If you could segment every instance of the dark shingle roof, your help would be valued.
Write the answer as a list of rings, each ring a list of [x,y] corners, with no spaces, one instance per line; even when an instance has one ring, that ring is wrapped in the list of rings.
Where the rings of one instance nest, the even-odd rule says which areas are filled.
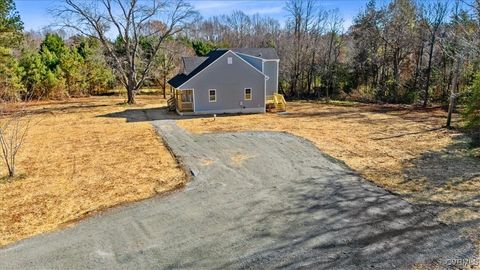
[[[218,49],[211,52],[205,57],[184,57],[182,58],[184,66],[183,72],[177,75],[168,81],[169,84],[174,87],[177,88],[204,69],[214,61],[230,50],[234,52],[240,53],[269,60],[275,60],[279,59],[279,58],[274,48],[233,48],[231,49]]]
[[[209,65],[228,51],[229,50],[218,49],[216,50],[211,52],[207,55],[206,59],[197,66],[190,72],[188,72],[188,75],[184,73],[179,74],[174,77],[167,82],[173,87],[177,88],[194,76],[197,74]],[[194,62],[197,60],[193,61]]]
[[[182,72],[186,74],[184,75],[187,75],[192,72],[196,68],[204,62],[208,57],[182,57],[183,62],[184,66],[184,71]]]
[[[182,73],[180,73],[175,76],[168,81],[169,84],[174,87],[177,88],[181,85],[188,80],[188,76]]]
[[[279,58],[274,48],[231,48],[232,51],[257,57],[269,60],[274,60]]]

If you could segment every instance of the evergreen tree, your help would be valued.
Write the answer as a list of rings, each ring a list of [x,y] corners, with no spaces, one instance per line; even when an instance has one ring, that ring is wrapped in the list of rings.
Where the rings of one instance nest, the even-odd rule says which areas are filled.
[[[101,46],[95,39],[88,38],[84,38],[79,44],[76,49],[78,53],[83,59],[83,64],[81,67],[81,74],[83,74],[82,85],[82,89],[84,90],[84,94],[100,94],[115,84],[115,77],[105,60]]]
[[[469,128],[471,132],[473,138],[476,145],[480,145],[480,72],[478,72],[472,85],[470,88],[471,92],[467,99],[466,104],[466,108],[464,114],[465,119],[467,123],[467,128]]]
[[[215,45],[209,42],[200,40],[196,40],[192,42],[192,48],[194,49],[197,56],[205,56],[209,53],[217,48]]]
[[[19,67],[17,61],[13,55],[13,50],[20,42],[22,38],[21,32],[23,29],[23,24],[18,13],[15,8],[14,0],[2,0],[0,3],[0,99],[7,100],[17,99],[20,98],[20,90],[22,87],[20,78],[22,71]]]

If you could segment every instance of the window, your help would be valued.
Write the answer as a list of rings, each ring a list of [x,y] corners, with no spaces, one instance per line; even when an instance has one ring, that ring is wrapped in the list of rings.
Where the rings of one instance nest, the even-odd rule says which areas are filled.
[[[244,99],[247,100],[252,100],[252,89],[250,88],[245,88]]]
[[[227,59],[227,63],[230,64],[232,64],[233,60],[232,61],[232,57],[228,57]]]
[[[216,90],[214,89],[210,89],[209,92],[209,102],[216,102]]]

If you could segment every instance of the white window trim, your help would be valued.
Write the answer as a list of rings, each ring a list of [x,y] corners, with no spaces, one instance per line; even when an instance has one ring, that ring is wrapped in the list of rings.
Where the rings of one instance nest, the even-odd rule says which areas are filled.
[[[231,57],[227,57],[227,64],[233,64],[233,58]]]
[[[217,101],[217,90],[215,89],[208,89],[208,99],[210,103],[213,103]],[[215,99],[213,100],[210,99],[210,91],[214,91],[215,95],[214,94]]]
[[[249,101],[251,101],[253,98],[253,89],[251,88],[244,88],[244,100]],[[247,99],[246,96],[246,90],[249,89],[250,89],[250,99]]]

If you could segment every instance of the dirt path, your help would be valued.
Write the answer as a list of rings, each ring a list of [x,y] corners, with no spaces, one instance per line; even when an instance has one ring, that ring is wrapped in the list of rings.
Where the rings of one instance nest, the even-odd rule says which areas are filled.
[[[253,132],[195,135],[187,134],[171,120],[153,122],[170,148],[192,173],[194,177],[184,190],[113,210],[82,222],[70,229],[25,240],[0,251],[0,268],[103,268],[107,269],[130,268],[190,268],[194,269],[257,268],[278,268],[353,269],[368,268],[397,269],[407,268],[415,264],[436,262],[443,265],[450,259],[473,256],[473,245],[461,237],[459,231],[434,221],[432,216],[362,179],[337,161],[326,156],[306,140],[285,133]]]

